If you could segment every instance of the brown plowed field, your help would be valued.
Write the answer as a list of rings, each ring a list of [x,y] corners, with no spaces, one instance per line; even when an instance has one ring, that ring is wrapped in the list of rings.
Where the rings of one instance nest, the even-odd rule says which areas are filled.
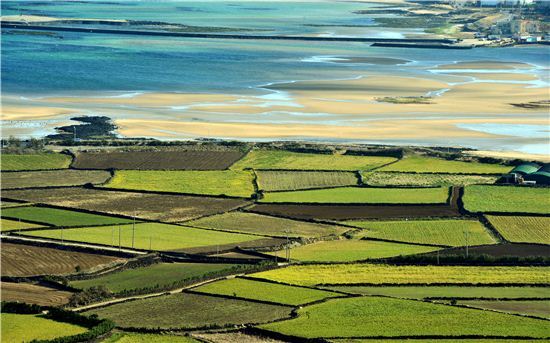
[[[15,277],[38,275],[53,274],[68,274],[76,272],[76,266],[80,266],[82,271],[98,270],[111,264],[125,260],[117,257],[55,249],[51,248],[19,244],[7,243],[3,242],[1,252],[1,276],[17,276]]]
[[[171,222],[182,221],[206,215],[221,213],[245,205],[247,201],[240,199],[230,199],[207,197],[158,194],[118,191],[112,191],[83,188],[64,188],[58,189],[11,190],[3,192],[3,197],[34,202],[107,213],[111,214],[131,216],[135,214],[137,218],[167,221]]]
[[[111,169],[156,170],[217,170],[226,169],[243,156],[243,153],[238,151],[135,151],[131,152],[124,152],[78,153],[72,167],[78,169]]]
[[[87,183],[98,184],[106,182],[112,175],[107,171],[97,170],[92,171],[88,170],[68,170],[37,171],[25,172],[19,172],[1,173],[1,179],[2,189],[23,188],[53,186],[68,186],[83,185]]]
[[[14,301],[40,305],[43,306],[57,306],[66,304],[72,294],[71,292],[63,291],[56,289],[33,284],[23,283],[2,282],[1,293],[2,301]]]

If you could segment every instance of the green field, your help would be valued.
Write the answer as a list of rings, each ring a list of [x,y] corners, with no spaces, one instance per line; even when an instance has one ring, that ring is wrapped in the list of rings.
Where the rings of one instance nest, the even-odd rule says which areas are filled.
[[[256,236],[190,228],[173,225],[158,223],[143,223],[135,225],[134,247],[138,249],[159,250],[159,251],[174,250],[194,247],[220,245],[242,242],[258,239]],[[120,229],[120,245],[123,247],[132,247],[133,225],[124,225],[120,226],[114,226],[92,227],[73,229],[63,229],[31,231],[27,233],[33,236],[49,238],[60,239],[63,234],[63,239],[89,243],[119,246],[119,227]]]
[[[266,301],[278,303],[286,305],[300,305],[320,300],[331,297],[340,296],[340,294],[327,291],[311,289],[299,287],[283,285],[239,278],[232,278],[207,284],[194,289],[196,291],[212,294],[218,294],[249,299]]]
[[[68,168],[72,160],[72,159],[69,155],[53,153],[45,153],[41,154],[1,154],[0,158],[1,160],[1,170],[4,171],[27,170],[34,170],[57,169]]]
[[[235,171],[231,170],[219,171],[149,171],[119,170],[107,185],[107,187],[125,189],[129,189],[153,191],[163,191],[193,194],[222,195],[245,197],[249,197],[254,193],[253,178],[252,172],[248,171]]]
[[[339,235],[349,230],[349,228],[333,225],[320,224],[287,219],[251,213],[241,212],[231,212],[208,217],[193,221],[186,222],[186,224],[197,227],[245,233],[285,237],[288,233],[288,237],[316,237],[334,235]]]
[[[184,293],[170,295],[132,301],[117,304],[84,312],[85,315],[96,314],[101,318],[110,318],[121,327],[172,328],[194,328],[209,325],[223,326],[231,324],[260,323],[271,321],[277,319],[289,317],[292,307],[264,304],[247,301]]]
[[[290,250],[290,256],[292,260],[312,262],[347,262],[390,257],[435,251],[438,248],[386,242],[363,240],[342,239],[344,240],[338,240],[324,241],[300,246]],[[286,255],[286,250],[281,250],[271,254],[284,258]]]
[[[257,180],[259,189],[266,191],[282,191],[329,187],[342,186],[352,186],[358,184],[358,178],[356,174],[351,172],[336,172],[314,171],[269,171],[257,171],[258,180]]]
[[[117,332],[100,342],[105,343],[199,343],[201,342],[189,337],[180,335],[160,334],[146,334],[121,332]]]
[[[412,220],[408,221],[354,221],[346,222],[346,224],[360,227],[366,229],[357,236],[361,237],[376,238],[415,243],[445,245],[452,246],[475,245],[492,244],[496,243],[494,239],[479,221],[471,220]]]
[[[86,226],[131,223],[131,219],[120,218],[73,211],[54,208],[25,206],[27,207],[20,207],[4,209],[2,211],[2,217],[19,218],[17,219],[25,220],[63,227],[72,226]]]
[[[520,300],[506,301],[471,300],[463,300],[459,302],[459,304],[478,308],[487,309],[510,313],[517,314],[522,314],[536,316],[544,318],[550,318],[550,300],[534,300],[524,301]]]
[[[373,295],[380,295],[393,297],[414,299],[435,298],[531,298],[549,298],[549,287],[494,287],[472,286],[336,286],[326,288],[329,289],[356,294]]]
[[[465,208],[469,211],[474,212],[516,212],[537,213],[550,214],[550,188],[538,188],[510,186],[486,186],[477,185],[473,186],[466,186],[463,199]]]
[[[330,265],[295,265],[284,268],[252,274],[252,276],[292,284],[310,286],[321,284],[356,284],[360,283],[383,284],[387,283],[406,284],[416,283],[429,284],[445,283],[462,284],[466,283],[481,284],[507,283],[512,284],[546,284],[550,283],[550,267],[513,267],[491,266],[484,267],[454,266],[396,266],[380,264],[334,264]]]
[[[493,184],[501,176],[483,175],[471,175],[449,174],[422,174],[410,173],[388,172],[379,172],[375,172],[367,173],[363,173],[363,182],[372,186],[450,186],[452,185],[461,186],[473,184]]]
[[[550,217],[539,217],[517,216],[499,216],[487,215],[486,217],[505,239],[511,242],[522,242],[535,243],[550,244]]]
[[[1,341],[6,343],[27,342],[34,340],[47,340],[65,336],[69,336],[83,333],[87,331],[86,328],[66,323],[59,322],[44,318],[38,315],[5,313],[1,314]]]
[[[279,169],[286,170],[290,169],[303,170],[346,170],[351,171],[371,169],[397,160],[392,157],[364,156],[357,156],[334,154],[321,154],[301,153],[279,150],[253,150],[247,154],[244,158],[235,163],[231,168],[235,170],[247,168],[260,169]]]
[[[2,218],[0,222],[0,231],[4,231],[21,230],[40,227],[42,227],[45,225],[40,225],[36,224],[28,223],[21,221],[6,219]]]
[[[197,278],[209,273],[231,270],[231,267],[237,265],[225,264],[203,263],[161,263],[134,269],[126,269],[120,272],[110,273],[106,275],[91,279],[71,281],[70,286],[75,288],[84,289],[101,285],[107,287],[110,291],[115,293],[125,290],[130,290],[142,288],[169,286],[176,282],[192,278]]]
[[[434,304],[410,300],[373,297],[354,297],[356,298],[335,299],[319,304],[308,306],[298,310],[298,317],[290,320],[262,325],[260,327],[269,330],[289,335],[311,338],[322,337],[363,337],[367,336],[382,337],[416,336],[427,335],[455,336],[464,335],[511,336],[548,337],[548,323],[544,321],[528,318],[517,317],[499,313],[473,310],[439,304]]]
[[[261,202],[267,202],[274,203],[278,202],[301,203],[393,203],[397,204],[402,203],[446,203],[449,192],[448,188],[401,189],[393,188],[392,189],[382,188],[347,187],[340,188],[286,192],[266,193]]]
[[[512,169],[512,167],[495,164],[491,164],[472,162],[455,161],[416,155],[410,155],[412,156],[407,156],[397,162],[381,168],[378,171],[412,172],[425,173],[430,173],[481,174],[502,174],[506,173]]]

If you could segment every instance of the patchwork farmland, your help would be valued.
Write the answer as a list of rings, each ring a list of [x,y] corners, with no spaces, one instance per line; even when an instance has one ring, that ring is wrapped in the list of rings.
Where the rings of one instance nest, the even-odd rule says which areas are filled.
[[[64,327],[62,320],[46,318],[17,306],[34,304],[74,311],[81,318],[107,323],[105,342],[290,342],[314,339],[323,342],[360,342],[416,340],[501,342],[550,338],[550,326],[546,308],[550,297],[550,242],[548,238],[548,188],[493,184],[513,167],[506,162],[484,163],[472,156],[445,154],[440,151],[408,148],[398,155],[394,148],[366,147],[358,153],[358,148],[300,149],[249,143],[233,148],[214,143],[194,144],[179,143],[182,147],[70,149],[72,155],[49,153],[21,154],[6,160],[11,171],[2,174],[2,299],[10,312],[2,320],[17,341],[67,336],[73,330],[96,332],[88,326]],[[37,331],[19,332],[17,323],[36,321]],[[45,158],[44,167],[36,167],[37,160]]]

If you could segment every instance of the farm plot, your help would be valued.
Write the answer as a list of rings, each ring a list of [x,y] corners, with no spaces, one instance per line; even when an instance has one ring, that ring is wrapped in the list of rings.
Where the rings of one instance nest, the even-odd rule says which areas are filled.
[[[227,331],[217,333],[213,332],[211,333],[207,332],[193,333],[192,336],[203,340],[207,342],[216,343],[231,343],[235,342],[250,343],[289,343],[284,341],[271,338],[263,337],[254,335],[250,335],[239,331]],[[374,343],[379,343],[377,342],[371,342]]]
[[[29,207],[21,207],[5,209],[1,212],[3,217],[13,218],[51,225],[58,226],[75,226],[98,225],[116,224],[131,223],[131,219],[106,216],[99,215],[53,208],[28,206]]]
[[[324,241],[300,246],[290,250],[290,256],[292,260],[312,262],[347,262],[390,257],[428,252],[436,250],[439,248],[386,242],[361,240],[345,240],[340,240]],[[285,249],[271,254],[284,258],[286,253]]]
[[[102,343],[199,343],[201,342],[189,337],[181,335],[159,334],[148,334],[136,333],[120,332],[116,332],[108,337],[107,339],[102,341]]]
[[[491,164],[472,162],[453,161],[424,156],[412,155],[403,158],[397,162],[380,168],[379,171],[406,172],[429,173],[443,173],[466,174],[502,174],[506,173],[512,169],[512,167],[495,164]]]
[[[550,257],[550,245],[522,243],[505,243],[503,244],[475,246],[470,246],[468,249],[470,256],[477,256],[481,255],[497,257],[507,256],[524,257]],[[440,256],[451,255],[463,255],[465,252],[465,247],[455,248],[450,248],[439,251]]]
[[[258,186],[260,190],[268,191],[282,191],[297,190],[319,188],[343,186],[353,186],[358,184],[358,178],[357,174],[350,172],[336,172],[314,171],[280,171],[256,170]]]
[[[63,291],[53,288],[27,283],[16,283],[3,281],[0,289],[2,301],[21,302],[40,305],[43,306],[57,306],[66,304],[72,294],[71,292]]]
[[[454,185],[459,186],[463,186],[473,184],[492,184],[496,182],[501,175],[472,175],[450,174],[426,174],[410,173],[388,172],[380,172],[376,171],[369,173],[363,173],[363,182],[371,186],[421,186],[425,187],[432,186],[450,186]]]
[[[495,244],[495,240],[483,226],[479,221],[473,220],[412,220],[408,221],[350,221],[345,223],[347,224],[367,229],[358,234],[358,237],[376,238],[392,240],[413,243],[442,245],[453,246]]]
[[[397,266],[378,264],[334,264],[330,265],[308,265],[294,266],[257,273],[251,276],[298,285],[311,286],[321,284],[387,284],[391,283],[402,284],[436,284],[440,283],[459,284],[493,284],[497,283],[518,284],[545,284],[550,283],[550,267],[506,267],[494,266],[480,267],[458,266]]]
[[[124,171],[117,171],[114,177],[106,187],[115,188],[153,191],[174,192],[193,194],[222,195],[242,197],[250,197],[254,193],[253,176],[251,171],[234,171],[230,170],[218,171],[141,171],[128,170]]]
[[[96,314],[101,318],[108,318],[113,320],[121,327],[167,328],[194,328],[198,327],[236,325],[248,323],[262,323],[290,316],[291,307],[257,303],[248,301],[184,293],[176,294],[126,302],[84,312],[85,315]]]
[[[77,208],[108,213],[117,215],[134,216],[141,218],[173,222],[187,220],[202,216],[225,212],[245,205],[250,202],[239,199],[226,199],[207,197],[155,194],[146,194],[137,192],[115,191],[108,191],[84,188],[63,188],[58,189],[10,190],[2,192],[4,197],[20,200],[26,200],[61,206]]]
[[[397,160],[396,158],[390,157],[368,156],[358,156],[334,154],[323,154],[301,153],[279,150],[253,150],[230,168],[235,170],[248,168],[259,169],[303,170],[344,170],[351,171],[371,169]]]
[[[449,217],[455,217],[460,215],[458,208],[447,205],[410,205],[406,206],[394,205],[385,205],[381,206],[373,205],[322,205],[282,204],[273,203],[269,204],[257,204],[247,210],[257,213],[301,219],[319,219],[340,220],[398,218]]]
[[[88,183],[95,184],[100,184],[106,182],[111,176],[109,172],[96,170],[92,171],[88,170],[74,170],[68,169],[66,170],[38,171],[26,172],[20,172],[2,173],[1,176],[2,189],[26,188],[50,186],[70,186],[83,185]]]
[[[256,236],[191,228],[159,223],[143,223],[135,225],[135,231],[133,225],[91,227],[72,229],[39,230],[26,232],[30,236],[68,240],[88,243],[118,246],[140,249],[165,251],[182,249],[196,247],[231,244],[237,245],[237,243],[256,240]]]
[[[36,170],[59,169],[68,168],[72,158],[68,155],[55,153],[44,153],[42,154],[4,154],[0,155],[2,172],[3,171],[32,170]]]
[[[78,252],[26,245],[3,242],[1,251],[2,271],[2,276],[25,276],[55,274],[54,275],[75,273],[77,268],[84,272],[102,269],[123,262],[125,259],[109,256]]]
[[[199,219],[194,221],[186,222],[186,224],[197,227],[228,231],[254,234],[285,237],[317,237],[333,235],[339,235],[351,229],[335,225],[330,225],[299,221],[257,214],[241,212],[230,212],[223,214]]]
[[[446,203],[449,193],[449,188],[400,189],[394,188],[390,189],[382,188],[348,187],[339,188],[285,192],[278,192],[266,193],[264,197],[260,202],[273,203],[281,202],[288,203],[359,203],[408,204],[422,203],[433,204]]]
[[[486,217],[505,239],[511,242],[526,242],[550,244],[550,217],[538,217],[516,216],[499,216],[487,215]]]
[[[215,294],[242,298],[254,300],[268,301],[285,305],[299,305],[308,303],[332,297],[341,296],[341,294],[328,291],[276,284],[272,283],[240,278],[233,278],[210,283],[193,289],[193,291],[210,294]]]
[[[123,169],[146,170],[219,170],[226,169],[243,156],[243,153],[236,150],[232,151],[164,151],[160,151],[100,152],[88,152],[78,153],[76,159],[73,164],[73,168],[80,169]]]
[[[461,305],[466,305],[471,307],[494,310],[509,313],[530,315],[545,318],[550,318],[550,300],[532,300],[526,301],[522,300],[502,301],[478,300],[463,300],[458,302]]]
[[[116,293],[126,290],[131,290],[144,288],[165,287],[170,286],[177,282],[199,278],[208,275],[219,274],[233,270],[237,270],[240,265],[205,263],[160,263],[149,266],[133,269],[128,269],[118,272],[109,274],[92,279],[72,281],[70,285],[75,288],[84,289],[96,286],[104,286],[112,292]]]
[[[511,316],[506,314],[473,310],[438,304],[434,304],[409,300],[373,297],[356,297],[341,299],[333,299],[324,303],[312,305],[298,310],[298,317],[290,320],[261,325],[262,328],[288,335],[311,338],[324,337],[400,337],[429,335],[430,336],[451,336],[472,335],[505,337],[510,336],[547,337],[548,333],[548,323],[540,320]]]
[[[539,188],[508,186],[490,186],[474,185],[465,187],[464,195],[463,199],[465,208],[469,211],[474,212],[516,212],[535,213],[550,214],[550,188]]]
[[[2,313],[1,320],[1,332],[2,342],[29,342],[35,340],[47,340],[84,333],[88,330],[83,327],[67,323],[59,322],[42,317],[39,315]]]
[[[492,298],[496,299],[531,298],[548,298],[550,289],[547,287],[494,287],[472,286],[337,286],[333,287],[326,287],[326,289],[365,295],[379,295],[392,297],[413,299],[438,298],[460,299],[461,298]]]
[[[0,206],[2,209],[6,208],[24,206],[29,206],[33,204],[31,203],[17,202],[13,201],[1,200],[0,202]]]
[[[32,229],[33,228],[43,227],[45,225],[42,225],[34,224],[16,220],[13,220],[2,218],[0,220],[0,232],[16,230]]]

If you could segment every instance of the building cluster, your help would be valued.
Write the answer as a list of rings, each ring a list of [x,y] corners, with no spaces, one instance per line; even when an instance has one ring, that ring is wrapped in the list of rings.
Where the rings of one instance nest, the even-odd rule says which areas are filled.
[[[550,163],[548,163],[541,165],[534,163],[527,163],[518,166],[513,169],[510,173],[504,175],[499,179],[498,183],[509,184],[538,185],[550,185]]]

